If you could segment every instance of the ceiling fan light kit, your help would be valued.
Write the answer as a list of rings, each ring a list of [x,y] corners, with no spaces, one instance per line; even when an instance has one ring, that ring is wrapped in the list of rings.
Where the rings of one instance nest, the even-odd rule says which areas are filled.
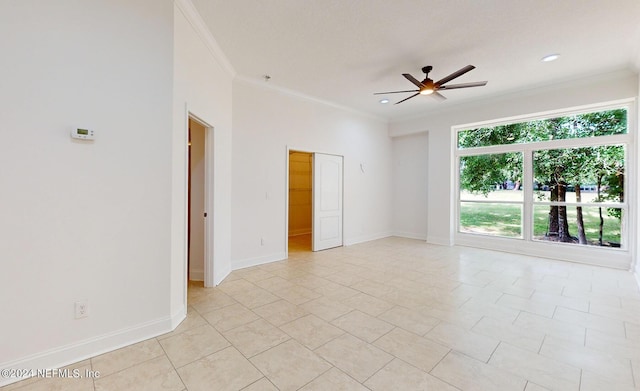
[[[450,85],[445,85],[445,84],[458,77],[476,68],[472,65],[469,65],[435,82],[428,76],[433,68],[432,66],[426,66],[421,69],[425,74],[424,80],[420,81],[409,74],[404,74],[402,75],[419,89],[415,90],[411,90],[397,91],[374,93],[374,95],[398,93],[404,93],[413,92],[414,94],[406,98],[395,103],[396,104],[401,103],[418,95],[431,95],[441,100],[445,100],[447,98],[438,92],[438,90],[444,90],[466,88],[483,86],[487,84],[487,81],[465,83]]]

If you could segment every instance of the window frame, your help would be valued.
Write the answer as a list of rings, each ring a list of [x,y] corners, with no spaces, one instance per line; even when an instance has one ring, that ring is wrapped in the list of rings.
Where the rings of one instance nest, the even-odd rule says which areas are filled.
[[[455,244],[494,249],[612,267],[628,268],[632,261],[635,249],[637,211],[636,162],[636,99],[627,99],[606,103],[584,106],[482,122],[452,126],[452,190],[453,196],[451,233]],[[556,149],[601,146],[605,145],[625,145],[625,200],[620,203],[567,202],[535,201],[533,184],[533,151]],[[522,238],[503,237],[487,234],[460,231],[461,202],[481,202],[500,203],[495,201],[478,201],[460,200],[460,157],[500,153],[522,153],[523,165]],[[490,127],[608,110],[627,109],[627,133],[607,136],[540,141],[529,143],[496,145],[483,147],[458,148],[458,134],[462,131],[482,127]],[[588,207],[613,207],[622,209],[621,232],[621,248],[608,248],[596,246],[584,246],[568,243],[533,240],[534,206],[555,205],[571,207],[579,206]],[[508,204],[520,204],[508,200]]]

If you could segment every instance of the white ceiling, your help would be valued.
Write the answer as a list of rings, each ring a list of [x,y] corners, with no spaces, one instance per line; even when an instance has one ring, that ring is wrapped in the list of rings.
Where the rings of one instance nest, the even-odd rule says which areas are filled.
[[[562,81],[624,69],[636,71],[640,57],[640,0],[232,0],[192,0],[220,46],[241,78],[266,83],[274,87],[286,89],[393,121],[468,101],[497,96]],[[449,99],[443,102],[427,96],[418,96],[399,105],[393,103],[411,94],[390,94],[391,103],[382,106],[374,92],[414,89],[401,73],[410,73],[421,81],[424,77],[420,69],[427,64],[434,67],[429,77],[437,80],[469,64],[477,67],[450,84],[488,80],[488,86],[441,92]],[[561,53],[561,58],[554,62],[544,63],[539,60],[549,53]],[[264,74],[272,77],[267,83],[263,78]]]

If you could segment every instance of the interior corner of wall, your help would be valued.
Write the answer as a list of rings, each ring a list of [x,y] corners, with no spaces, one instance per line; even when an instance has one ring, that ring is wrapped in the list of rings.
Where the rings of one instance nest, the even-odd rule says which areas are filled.
[[[427,235],[427,243],[432,244],[446,246],[451,246],[454,244],[452,239],[449,237],[439,236]]]
[[[404,238],[408,239],[412,239],[424,241],[427,241],[427,235],[422,233],[403,231],[394,230],[391,234],[391,236]]]

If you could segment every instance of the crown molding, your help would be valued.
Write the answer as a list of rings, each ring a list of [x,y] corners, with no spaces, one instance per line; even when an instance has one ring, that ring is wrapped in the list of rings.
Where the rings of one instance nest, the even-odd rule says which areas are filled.
[[[279,86],[263,80],[236,75],[234,81],[247,85],[273,91],[281,94],[286,95],[302,100],[310,101],[344,111],[353,113],[366,118],[387,124],[389,123],[388,119],[368,112],[362,111],[327,100],[326,100],[294,90]]]
[[[174,3],[194,29],[203,42],[207,47],[214,58],[221,66],[232,78],[236,76],[237,73],[229,60],[220,47],[198,11],[191,0],[174,0]]]

